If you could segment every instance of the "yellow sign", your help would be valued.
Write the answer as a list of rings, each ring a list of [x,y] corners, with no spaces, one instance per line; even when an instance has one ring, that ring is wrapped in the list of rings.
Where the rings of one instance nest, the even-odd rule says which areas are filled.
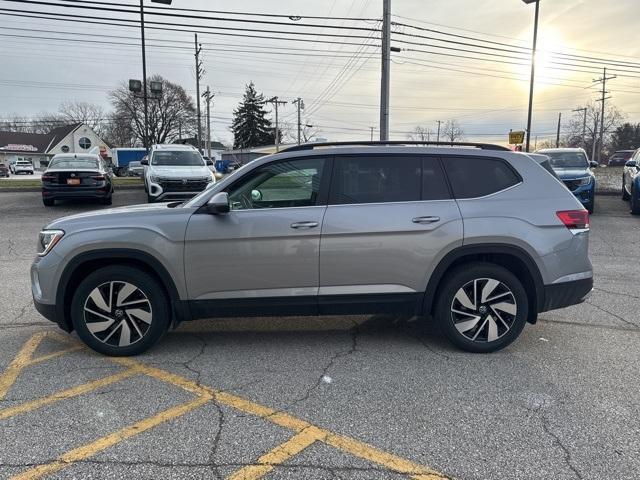
[[[509,144],[515,145],[524,143],[525,132],[523,131],[512,131],[510,132],[509,133]]]

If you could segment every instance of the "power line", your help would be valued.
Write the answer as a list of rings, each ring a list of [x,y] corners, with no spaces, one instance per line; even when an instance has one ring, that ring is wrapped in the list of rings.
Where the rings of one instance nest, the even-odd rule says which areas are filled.
[[[261,20],[230,18],[198,15],[193,15],[181,13],[176,13],[175,9],[171,9],[171,13],[160,13],[150,12],[151,15],[176,18],[175,17],[181,18],[212,21],[238,22],[259,24],[264,25],[272,25],[300,27],[317,28],[326,28],[342,30],[375,31],[374,29],[367,27],[352,26],[332,25],[324,25],[316,24],[283,22],[268,20]],[[5,0],[3,1],[23,4],[78,9],[119,13],[129,13],[138,14],[138,10],[134,10],[123,8],[116,8],[100,6],[93,6],[85,5],[85,3],[97,3],[95,2],[87,2],[83,0],[76,0],[73,5],[53,3],[37,0]]]
[[[194,9],[173,7],[164,7],[153,5],[151,5],[144,8],[150,8],[160,10],[181,11],[203,13],[209,13],[231,15],[239,15],[265,17],[280,18],[302,18],[328,20],[362,21],[367,22],[379,21],[379,19],[362,18],[354,17],[341,17],[325,16],[307,15],[285,14],[276,14],[249,12],[225,11],[216,10]],[[87,0],[79,2],[79,0],[61,0],[71,3],[77,3],[94,4],[111,6],[114,4],[110,2],[89,1]],[[132,4],[122,5],[138,9],[138,5]]]

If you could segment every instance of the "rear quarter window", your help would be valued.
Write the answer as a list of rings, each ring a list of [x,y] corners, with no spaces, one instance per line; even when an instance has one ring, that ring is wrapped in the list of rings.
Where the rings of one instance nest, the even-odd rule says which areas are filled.
[[[454,196],[459,199],[483,197],[504,190],[521,182],[521,179],[514,169],[504,161],[496,158],[476,157],[444,157],[443,162],[453,190]]]

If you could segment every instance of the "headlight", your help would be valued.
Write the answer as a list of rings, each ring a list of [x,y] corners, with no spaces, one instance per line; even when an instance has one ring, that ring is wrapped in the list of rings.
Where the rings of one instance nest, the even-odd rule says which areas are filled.
[[[580,186],[589,185],[591,182],[592,177],[588,176],[583,178],[577,179],[579,181],[578,185]]]
[[[45,256],[60,240],[64,235],[64,231],[60,230],[44,230],[39,233],[38,244],[37,252],[39,256]]]
[[[150,177],[150,181],[154,183],[158,183],[159,179],[156,175],[151,175]]]
[[[205,178],[206,183],[215,182],[215,178],[212,173],[212,175],[210,176]]]

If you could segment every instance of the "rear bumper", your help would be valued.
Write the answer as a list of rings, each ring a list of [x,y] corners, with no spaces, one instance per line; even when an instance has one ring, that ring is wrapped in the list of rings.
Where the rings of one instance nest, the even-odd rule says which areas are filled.
[[[563,308],[584,302],[589,296],[593,288],[593,277],[589,278],[554,284],[544,286],[544,303],[540,312]]]
[[[42,194],[43,198],[51,199],[74,198],[104,198],[109,196],[113,192],[109,184],[97,187],[82,187],[78,188],[68,187],[47,187],[42,189]]]

